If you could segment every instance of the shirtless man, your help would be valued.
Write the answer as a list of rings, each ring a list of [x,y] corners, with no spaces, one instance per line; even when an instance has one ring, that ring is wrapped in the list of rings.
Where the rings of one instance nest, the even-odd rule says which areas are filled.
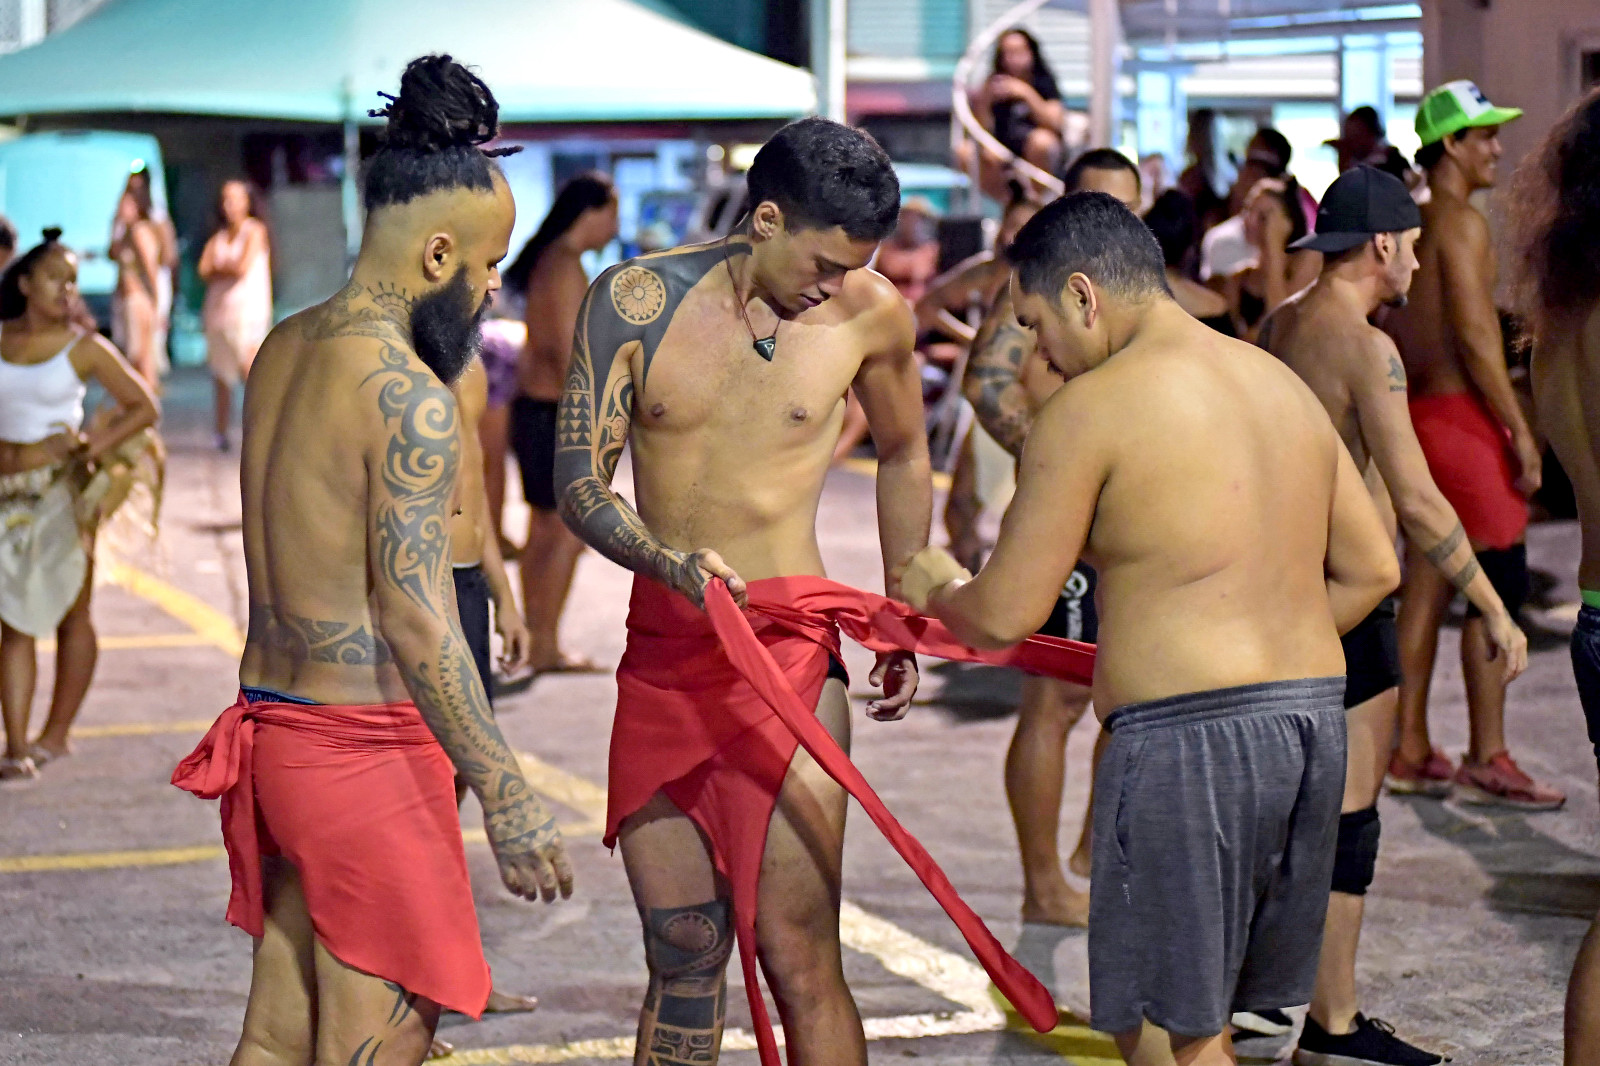
[[[1527,664],[1526,640],[1478,564],[1453,508],[1434,485],[1408,416],[1404,370],[1393,342],[1367,320],[1382,307],[1402,305],[1417,265],[1414,250],[1422,218],[1402,180],[1371,167],[1357,166],[1332,183],[1320,206],[1315,233],[1299,245],[1324,255],[1320,279],[1267,316],[1258,341],[1297,373],[1322,403],[1359,470],[1382,479],[1370,485],[1381,514],[1396,514],[1407,537],[1481,611],[1505,681],[1515,677]],[[1374,873],[1379,841],[1378,792],[1392,752],[1400,677],[1393,601],[1386,601],[1343,638],[1347,680],[1344,696],[1349,752],[1332,885],[1317,985],[1295,1057],[1296,1066],[1432,1066],[1443,1059],[1404,1043],[1389,1027],[1359,1013],[1354,966],[1367,891]]]
[[[1557,124],[1517,172],[1514,206],[1520,311],[1534,331],[1532,381],[1537,418],[1574,486],[1583,541],[1578,575],[1583,603],[1571,640],[1571,659],[1589,736],[1600,763],[1600,277],[1592,267],[1592,235],[1600,224],[1593,190],[1600,163],[1593,148],[1600,128],[1600,91],[1592,91]],[[1597,915],[1575,961],[1565,1002],[1564,1066],[1586,1066],[1600,1060],[1600,919]]]
[[[974,578],[938,548],[921,552],[902,578],[903,593],[976,648],[1010,646],[1040,627],[1080,554],[1098,571],[1101,630],[1093,684],[1094,705],[1111,737],[1098,771],[1089,941],[1092,1027],[1111,1034],[1131,1064],[1219,1064],[1236,1062],[1227,1029],[1231,1013],[1305,1003],[1313,983],[1331,872],[1345,757],[1343,654],[1337,637],[1364,618],[1398,582],[1398,563],[1358,472],[1312,393],[1276,359],[1200,324],[1170,299],[1159,245],[1138,217],[1109,195],[1079,192],[1044,208],[1013,242],[1015,316],[1065,383],[1037,413],[1022,460],[1018,488],[990,561]]]
[[[1089,707],[1091,693],[1086,687],[1054,679],[1030,676],[1024,679],[1017,727],[1007,753],[1005,776],[1007,793],[1018,837],[1024,877],[1023,920],[1080,927],[1088,921],[1089,895],[1070,886],[1064,875],[1058,845],[1067,737]],[[1061,383],[1034,346],[1032,335],[1015,322],[1009,286],[1001,289],[975,340],[963,388],[983,428],[1014,456],[1020,458],[1035,413]],[[1140,201],[1140,176],[1136,165],[1113,149],[1094,149],[1081,155],[1065,175],[1069,192],[1096,191],[1112,195],[1134,212]],[[1039,632],[1094,644],[1098,637],[1095,570],[1080,560],[1063,586],[1057,604]],[[1071,863],[1078,876],[1089,876],[1092,799]],[[1104,732],[1096,740],[1096,760],[1104,745]]]
[[[837,921],[846,795],[803,750],[768,784],[777,794],[771,821],[754,827],[754,857],[725,828],[741,814],[742,766],[721,767],[721,747],[691,747],[690,726],[659,727],[663,705],[693,698],[702,709],[691,730],[719,737],[728,708],[755,695],[720,654],[701,606],[708,581],[721,579],[740,602],[767,578],[824,574],[815,533],[817,506],[850,388],[867,413],[878,452],[878,517],[886,574],[926,544],[931,517],[931,486],[910,307],[887,280],[864,267],[895,224],[900,192],[887,156],[866,134],[817,117],[782,128],[759,152],[747,176],[752,208],[744,231],[721,242],[655,253],[611,268],[595,281],[580,315],[555,464],[563,515],[583,540],[636,575],[613,739],[607,840],[619,839],[644,929],[650,983],[640,1021],[637,1063],[715,1062],[720,1044],[726,967],[735,922],[750,921],[794,1063],[865,1064],[863,1027],[842,972]],[[850,709],[842,669],[810,641],[763,635],[780,666],[814,699],[818,719],[847,747]],[[917,686],[913,656],[882,655],[871,678],[887,695],[867,708],[873,717],[898,718]],[[765,1062],[777,1066],[751,956],[745,956],[746,982]],[[610,487],[624,444],[631,444],[638,511]],[[714,840],[733,885],[719,877],[709,848]]]
[[[1526,498],[1540,487],[1541,453],[1510,383],[1494,301],[1495,258],[1487,221],[1468,200],[1472,193],[1494,187],[1499,156],[1498,126],[1521,115],[1520,110],[1493,107],[1472,82],[1450,82],[1425,96],[1415,120],[1422,146],[1416,161],[1427,172],[1431,198],[1423,208],[1423,236],[1416,246],[1419,265],[1408,306],[1389,315],[1384,325],[1398,345],[1408,382],[1411,419],[1434,481],[1459,516],[1481,566],[1513,617],[1520,613],[1528,583],[1524,537],[1528,517]],[[1460,640],[1470,726],[1469,749],[1458,768],[1432,746],[1427,725],[1427,706],[1440,626],[1456,588],[1426,554],[1429,545],[1408,540],[1406,574],[1397,624],[1402,669],[1399,742],[1385,778],[1390,791],[1439,797],[1455,791],[1465,801],[1528,810],[1552,810],[1564,804],[1565,794],[1524,774],[1507,751],[1504,728],[1506,681],[1503,662],[1496,662],[1488,625],[1475,604],[1469,605]]]
[[[583,253],[602,250],[618,233],[618,201],[610,179],[600,174],[581,174],[564,184],[542,224],[506,275],[525,292],[524,318],[528,337],[518,364],[518,394],[511,404],[511,438],[521,472],[525,498],[531,509],[529,532],[519,559],[525,615],[533,639],[532,664],[535,673],[596,671],[598,667],[590,659],[562,652],[559,643],[559,625],[583,543],[565,527],[558,513],[553,471],[558,401],[567,376],[572,337],[588,281],[581,259]]]
[[[571,874],[553,819],[527,785],[492,716],[454,610],[448,525],[460,460],[457,405],[447,387],[474,354],[478,319],[496,288],[515,213],[510,192],[493,161],[477,146],[495,135],[497,106],[484,84],[446,56],[428,56],[410,64],[387,115],[387,138],[365,173],[366,229],[350,283],[339,294],[276,327],[260,352],[246,392],[241,481],[251,613],[238,699],[174,776],[174,783],[205,796],[223,795],[224,836],[235,881],[228,918],[256,937],[250,997],[234,1066],[295,1062],[413,1064],[423,1061],[441,1007],[479,1015],[490,993],[450,782],[458,772],[482,802],[486,830],[506,887],[527,899],[570,894]],[[471,122],[447,124],[437,115],[470,116]]]

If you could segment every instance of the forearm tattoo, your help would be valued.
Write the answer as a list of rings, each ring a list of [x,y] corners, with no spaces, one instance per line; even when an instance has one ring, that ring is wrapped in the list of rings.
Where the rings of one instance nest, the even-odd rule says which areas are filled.
[[[490,816],[489,830],[502,842],[523,838],[554,839],[554,821],[526,786],[516,762],[494,720],[455,611],[449,608],[452,580],[448,523],[460,455],[457,406],[453,395],[427,370],[393,345],[384,344],[379,355],[384,366],[366,379],[377,386],[377,405],[389,429],[378,480],[369,490],[378,494],[374,511],[374,579],[404,596],[418,610],[435,619],[445,634],[435,653],[419,658],[399,658],[397,665],[421,715],[463,777],[485,801],[516,801]]]
[[[646,378],[657,346],[687,292],[725,257],[748,254],[748,245],[737,243],[676,250],[628,262],[605,271],[588,291],[580,311],[567,383],[560,406],[555,459],[555,480],[560,512],[574,533],[608,559],[632,571],[652,576],[702,605],[707,578],[693,553],[669,548],[651,533],[636,511],[610,487],[630,430],[635,392],[627,353],[638,347],[642,379]]]
[[[1467,561],[1453,572],[1446,569],[1449,559],[1466,539],[1464,527],[1458,522],[1453,531],[1432,548],[1425,551],[1425,556],[1429,562],[1446,575],[1451,584],[1459,591],[1464,592],[1480,572],[1480,566],[1475,556],[1469,554]]]
[[[966,373],[968,379],[963,392],[973,405],[977,419],[986,431],[1012,455],[1020,456],[1033,420],[1033,414],[1020,378],[1022,366],[1034,349],[1034,339],[1014,320],[1008,288],[1003,289],[990,310],[974,342]]]

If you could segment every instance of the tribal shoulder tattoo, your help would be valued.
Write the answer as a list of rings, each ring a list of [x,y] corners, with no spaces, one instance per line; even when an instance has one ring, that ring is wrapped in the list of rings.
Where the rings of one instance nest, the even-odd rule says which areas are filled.
[[[726,257],[749,254],[748,244],[718,244],[648,255],[608,269],[591,286],[579,313],[568,379],[560,405],[555,456],[555,485],[561,515],[574,532],[603,556],[632,571],[654,577],[702,605],[706,579],[693,553],[674,550],[661,543],[648,529],[634,508],[610,487],[631,427],[635,389],[629,358],[637,345],[642,376],[647,377],[656,351],[685,295]]]
[[[1020,379],[1023,364],[1034,349],[1034,338],[1014,318],[1009,289],[1008,285],[1001,289],[983,322],[973,343],[962,391],[972,404],[979,422],[985,430],[1013,456],[1020,457],[1033,420],[1033,413]]]

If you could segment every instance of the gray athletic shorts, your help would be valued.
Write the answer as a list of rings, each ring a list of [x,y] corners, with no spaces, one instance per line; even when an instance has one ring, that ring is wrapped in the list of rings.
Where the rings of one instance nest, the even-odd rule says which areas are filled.
[[[1118,708],[1104,722],[1110,737],[1095,783],[1089,950],[1092,1027],[1111,1034],[1137,1029],[1144,1019],[1181,1036],[1220,1034],[1235,1011],[1287,1007],[1308,1002],[1313,989],[1330,887],[1346,762],[1344,676],[1274,682],[1189,694]]]

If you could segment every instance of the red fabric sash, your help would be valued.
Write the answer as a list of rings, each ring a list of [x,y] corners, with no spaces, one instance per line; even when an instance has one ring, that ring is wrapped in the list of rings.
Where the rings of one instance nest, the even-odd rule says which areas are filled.
[[[255,937],[264,935],[262,856],[283,854],[297,869],[317,938],[342,962],[474,1018],[483,1012],[490,990],[489,969],[483,957],[455,801],[452,765],[412,703],[349,706],[247,703],[241,694],[173,773],[171,783],[204,799],[221,798],[222,830],[233,884],[226,919]]]
[[[873,651],[906,650],[952,660],[1007,665],[1085,685],[1092,679],[1093,646],[1040,636],[1002,652],[980,652],[959,643],[944,625],[897,602],[816,577],[788,577],[750,582],[748,612],[741,612],[720,581],[708,586],[706,613],[654,581],[636,577],[629,619],[629,644],[618,672],[619,703],[612,743],[607,843],[613,844],[622,821],[661,790],[701,826],[712,843],[716,864],[732,884],[736,928],[747,991],[763,1064],[778,1066],[777,1048],[757,983],[754,932],[759,870],[772,810],[797,745],[806,749],[860,804],[953,920],[994,982],[1036,1029],[1047,1032],[1056,1025],[1057,1011],[1049,990],[1005,951],[919,842],[901,826],[814,715],[830,654],[837,655],[839,629]]]

